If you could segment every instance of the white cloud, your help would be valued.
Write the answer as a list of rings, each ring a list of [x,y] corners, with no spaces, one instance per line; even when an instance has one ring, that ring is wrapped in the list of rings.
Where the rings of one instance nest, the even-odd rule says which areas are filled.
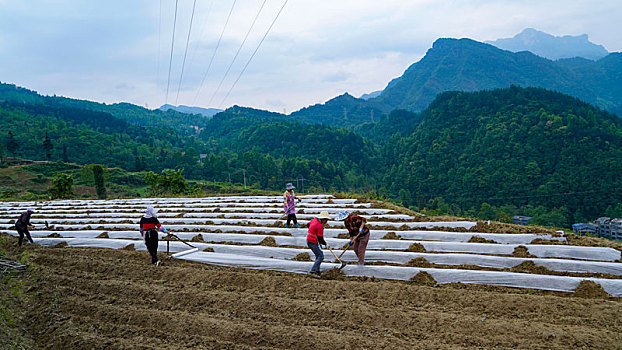
[[[346,91],[356,96],[384,88],[388,81],[400,75],[411,64],[421,58],[438,37],[467,37],[482,41],[512,36],[529,26],[556,35],[587,33],[592,41],[612,51],[622,51],[622,43],[617,24],[622,15],[622,5],[619,1],[503,0],[436,1],[430,0],[405,1],[401,0],[291,0],[287,5],[271,32],[224,105],[237,104],[280,111],[290,111],[329,99]],[[174,1],[163,1],[161,26],[159,0],[89,2],[74,0],[37,0],[8,2],[0,0],[0,80],[14,83],[46,93],[109,102],[127,101],[142,105],[157,106],[165,102],[174,8]],[[268,1],[250,37],[219,91],[215,91],[261,4],[261,0],[237,0],[232,16],[197,102],[204,107],[217,107],[282,5],[282,1]],[[198,1],[191,40],[178,102],[192,105],[233,1],[215,1],[208,18],[209,1]],[[176,96],[192,4],[191,0],[180,0],[168,103]]]

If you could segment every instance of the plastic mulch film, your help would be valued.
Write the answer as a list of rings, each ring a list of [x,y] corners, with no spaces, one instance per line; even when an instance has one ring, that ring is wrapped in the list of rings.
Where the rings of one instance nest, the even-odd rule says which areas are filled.
[[[400,235],[403,240],[418,240],[452,242],[468,242],[474,237],[478,237],[498,243],[503,244],[527,244],[537,238],[545,240],[566,242],[566,239],[562,237],[553,237],[547,234],[543,235],[535,234],[510,234],[449,232],[433,231],[406,231],[384,230],[372,230],[370,238],[372,240],[382,239],[386,234],[393,233]],[[291,228],[248,226],[218,225],[205,225],[200,232],[191,233],[193,236],[201,232],[209,233],[217,230],[224,233],[234,233],[245,232],[250,234],[255,233],[278,235],[290,235],[296,237],[306,237],[308,231],[303,228],[299,229]],[[38,236],[45,236],[56,233],[64,237],[83,237],[81,236],[72,236],[81,231],[67,230],[41,230],[31,231],[31,234]],[[121,227],[116,225],[111,226],[107,226],[102,230],[80,230],[97,232],[95,237],[106,230],[111,233],[121,230],[125,231],[138,228],[133,224],[128,224]],[[346,233],[344,229],[325,229],[324,234],[325,238],[335,238],[337,235]],[[72,228],[61,225],[56,225],[55,228]],[[184,232],[179,232],[179,234],[184,234]],[[98,224],[93,226],[102,226]]]
[[[567,292],[573,292],[583,280],[590,280],[601,285],[606,292],[615,297],[622,297],[622,280],[615,280],[529,274],[506,272],[425,268],[386,266],[361,266],[348,265],[342,271],[348,276],[371,277],[400,280],[409,280],[422,270],[428,273],[440,284],[455,283],[494,285],[498,286],[536,289]],[[272,270],[300,273],[304,273],[310,270],[312,262],[303,262],[244,256],[230,254],[199,252],[182,255],[180,259],[217,265],[249,268],[253,269]],[[334,268],[337,264],[327,263],[322,265],[324,270]]]
[[[260,206],[235,206],[227,207],[223,206],[199,207],[185,207],[180,205],[178,206],[158,206],[159,214],[170,214],[175,215],[186,214],[221,213],[273,213],[283,215],[283,209],[281,205],[268,207]],[[125,213],[129,216],[135,216],[139,217],[144,214],[144,210],[146,206],[110,207],[104,208],[92,206],[83,206],[79,207],[67,206],[65,207],[44,207],[37,209],[37,216],[57,213],[61,213],[57,215],[63,215],[69,211],[74,215],[83,215],[87,214],[94,216],[102,214]],[[304,208],[304,213],[312,213],[316,215],[325,210],[333,215],[343,210],[356,211],[362,215],[373,216],[388,214],[394,212],[388,209],[366,208],[342,208],[320,207],[318,208]],[[9,209],[0,209],[0,216],[12,216],[21,214],[24,210],[24,207]]]
[[[622,297],[622,279],[605,279],[542,275],[506,272],[470,270],[385,266],[363,266],[347,265],[343,270],[347,276],[372,277],[385,279],[408,280],[421,271],[429,273],[438,284],[457,283],[494,285],[498,286],[547,290],[566,292],[573,292],[582,280],[589,280],[601,285],[606,292],[615,297]],[[180,256],[180,259],[222,266],[238,267],[299,273],[306,273],[314,263],[243,255],[211,252],[196,252]],[[64,242],[73,247],[93,247],[121,249],[133,243],[136,250],[144,250],[144,244],[136,244],[141,241],[94,239],[90,240],[49,238],[36,240],[40,244],[53,245]],[[333,263],[322,263],[323,270],[329,269],[339,266]],[[197,247],[204,247],[200,243]]]
[[[521,258],[465,254],[443,254],[427,253],[380,251],[366,251],[366,262],[405,264],[417,258],[423,258],[431,264],[444,265],[472,265],[481,267],[502,269],[516,266],[526,261],[532,261],[537,265],[545,267],[552,271],[586,273],[599,273],[617,275],[622,275],[622,263],[558,259]],[[213,249],[215,253],[242,255],[266,258],[285,259],[292,259],[302,253],[308,253],[313,256],[309,249],[272,247],[264,246],[249,246],[190,242],[190,244],[202,250],[209,248]],[[36,243],[44,245],[54,245],[60,242],[68,242],[68,246],[95,246],[103,248],[122,248],[130,244],[135,244],[135,250],[145,250],[139,235],[135,235],[134,240],[126,239],[98,239],[78,238],[74,239],[54,238],[37,238]],[[170,252],[180,252],[188,249],[187,245],[181,242],[173,240],[169,243]],[[347,251],[342,257],[342,261],[354,263],[358,261],[353,251]],[[324,250],[326,262],[335,259],[328,250]],[[165,251],[167,246],[166,241],[160,240],[159,251]],[[332,248],[338,256],[342,250]]]
[[[497,255],[513,255],[515,249],[519,245],[505,244],[447,242],[421,241],[392,240],[370,240],[366,249],[371,250],[408,250],[414,244],[420,244],[426,252],[449,253],[463,253]],[[570,246],[564,245],[531,245],[522,245],[528,249],[528,253],[540,258],[546,258],[550,257],[600,261],[615,261],[621,258],[622,253],[616,249],[604,247]],[[291,246],[306,247],[306,237],[273,236],[260,234],[230,234],[220,233],[210,234],[202,233],[201,238],[207,242],[228,242],[244,244],[257,244],[267,237],[273,238],[277,246]],[[335,247],[344,246],[350,240],[331,238],[326,238],[327,243]],[[13,231],[6,232],[15,235]]]

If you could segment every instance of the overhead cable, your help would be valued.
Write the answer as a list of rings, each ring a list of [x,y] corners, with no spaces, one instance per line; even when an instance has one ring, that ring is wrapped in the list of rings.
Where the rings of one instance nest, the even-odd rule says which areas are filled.
[[[267,1],[268,0],[264,0],[252,23],[245,36],[242,42],[232,60],[222,78],[218,86],[214,92],[207,105],[209,106],[220,89],[229,72],[237,58],[240,52],[251,32],[259,16]]]
[[[159,3],[159,10],[158,31],[158,41],[157,62],[157,67],[156,84],[156,88],[157,88],[159,84],[160,75],[160,71],[161,49],[161,36],[162,14],[162,0],[160,0]]]
[[[174,45],[175,32],[177,13],[178,4],[178,0],[176,0],[175,4],[174,23],[173,27],[172,40],[170,56],[169,65],[167,84],[165,103],[168,103],[168,97],[170,84],[170,80],[172,64]]]
[[[219,108],[223,105],[225,101],[228,97],[233,89],[236,85],[252,60],[263,42],[269,33],[288,1],[289,0],[285,0],[284,4],[282,6],[274,19],[259,43],[242,70],[239,74],[237,78],[221,102]]]
[[[204,75],[196,95],[194,99],[192,105],[196,104],[196,100],[197,100],[203,85],[208,75],[212,65],[215,56],[217,52],[221,42],[224,33],[226,29],[232,13],[236,2],[238,0],[234,0],[222,30],[218,41],[215,49],[210,60],[208,67]]]
[[[187,41],[185,48],[184,56],[183,58],[181,72],[175,102],[176,106],[178,104],[177,103],[181,87],[183,76],[185,65],[188,49],[191,34],[193,23],[193,19],[194,17],[196,4],[197,0],[194,0],[192,11],[189,28],[188,32]]]

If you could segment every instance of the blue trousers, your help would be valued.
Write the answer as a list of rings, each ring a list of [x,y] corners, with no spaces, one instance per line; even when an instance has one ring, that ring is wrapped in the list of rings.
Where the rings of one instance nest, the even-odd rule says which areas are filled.
[[[310,272],[315,273],[320,273],[320,266],[322,262],[324,259],[324,255],[318,244],[316,243],[307,242],[308,247],[311,249],[315,256],[315,261]]]

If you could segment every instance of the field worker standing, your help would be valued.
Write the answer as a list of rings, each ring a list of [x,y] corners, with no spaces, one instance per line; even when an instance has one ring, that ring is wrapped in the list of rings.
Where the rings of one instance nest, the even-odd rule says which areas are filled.
[[[167,230],[162,226],[157,218],[157,211],[152,207],[147,207],[145,215],[141,218],[140,223],[140,232],[143,237],[145,241],[145,244],[151,256],[152,260],[152,263],[159,267],[160,261],[157,256],[158,244],[158,229],[162,232],[166,234]]]
[[[285,213],[287,216],[287,221],[285,226],[288,228],[290,227],[290,221],[293,221],[293,223],[296,228],[300,228],[297,222],[295,211],[295,201],[299,199],[295,195],[293,191],[295,187],[290,183],[286,183],[286,190],[283,195],[284,199],[284,205],[283,203]]]
[[[353,249],[358,259],[359,266],[364,266],[364,261],[366,248],[370,237],[369,230],[366,224],[367,220],[366,219],[355,214],[352,214],[346,211],[340,211],[335,218],[338,221],[344,221],[345,228],[349,231],[350,239],[350,246],[354,245]]]
[[[29,229],[33,227],[30,222],[31,214],[34,213],[34,209],[28,208],[26,212],[22,213],[16,221],[15,226],[19,236],[18,244],[21,248],[24,236],[24,234],[30,243],[34,243],[32,239],[30,234]]]
[[[315,256],[315,261],[310,272],[309,272],[313,277],[319,278],[320,274],[320,266],[324,258],[323,252],[320,248],[320,245],[328,246],[323,236],[324,226],[327,222],[330,217],[327,211],[322,211],[317,218],[312,219],[309,223],[308,233],[307,238],[307,246],[311,249]]]

